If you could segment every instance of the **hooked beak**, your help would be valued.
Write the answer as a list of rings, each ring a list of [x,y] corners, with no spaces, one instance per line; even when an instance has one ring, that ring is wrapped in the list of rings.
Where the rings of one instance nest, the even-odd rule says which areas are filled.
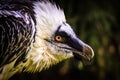
[[[81,60],[81,59],[86,61],[90,61],[94,56],[94,52],[92,48],[88,45],[81,41],[80,39],[76,38],[71,38],[68,43],[70,44],[68,44],[71,48],[72,46],[73,51],[72,49],[73,54],[76,59]]]

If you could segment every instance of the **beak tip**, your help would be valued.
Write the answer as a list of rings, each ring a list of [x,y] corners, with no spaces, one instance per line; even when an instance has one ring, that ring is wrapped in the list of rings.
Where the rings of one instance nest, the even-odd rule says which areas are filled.
[[[94,57],[94,53],[93,49],[88,45],[86,43],[83,49],[83,51],[86,55],[89,61]]]
[[[94,56],[94,52],[92,48],[91,47],[92,51],[92,55],[91,58],[95,57]]]

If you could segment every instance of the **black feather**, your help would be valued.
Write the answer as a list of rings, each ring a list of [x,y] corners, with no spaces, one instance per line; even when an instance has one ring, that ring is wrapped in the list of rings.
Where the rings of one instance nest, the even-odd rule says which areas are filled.
[[[16,61],[16,65],[23,59],[24,59],[25,56],[28,50],[28,48],[33,40],[34,40],[33,35],[35,35],[35,32],[33,32],[33,29],[35,29],[35,23],[36,23],[32,4],[29,0],[27,3],[27,0],[7,0],[9,1],[0,3],[0,67],[11,62],[17,58],[18,58],[17,63]],[[34,23],[32,23],[33,21]]]

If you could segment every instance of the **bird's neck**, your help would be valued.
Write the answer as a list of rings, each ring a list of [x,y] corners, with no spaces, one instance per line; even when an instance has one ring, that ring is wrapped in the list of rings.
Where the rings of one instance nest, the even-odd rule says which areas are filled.
[[[38,39],[40,39],[36,37],[36,38],[36,42],[31,45],[31,50],[30,51],[26,57],[27,60],[24,64],[25,68],[26,67],[25,71],[32,72],[40,71],[38,72],[42,71],[41,70],[49,68],[50,66],[59,62],[60,60],[61,59],[57,59],[56,56],[56,55],[51,54],[52,52],[45,46],[48,46],[42,43],[45,43],[44,40],[37,40]]]

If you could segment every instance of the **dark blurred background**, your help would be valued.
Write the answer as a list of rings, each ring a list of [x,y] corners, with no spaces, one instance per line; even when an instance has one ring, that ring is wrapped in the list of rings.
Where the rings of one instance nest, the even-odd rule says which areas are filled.
[[[91,61],[91,65],[84,65],[80,60],[79,62],[73,59],[70,59],[62,62],[54,66],[47,70],[41,71],[43,72],[32,74],[34,73],[22,73],[14,75],[10,80],[120,80],[120,21],[120,4],[119,0],[74,0],[51,0],[54,1],[64,9],[65,14],[67,19],[67,22],[72,26],[79,38],[88,44],[94,49],[95,55],[95,56],[92,62]]]

